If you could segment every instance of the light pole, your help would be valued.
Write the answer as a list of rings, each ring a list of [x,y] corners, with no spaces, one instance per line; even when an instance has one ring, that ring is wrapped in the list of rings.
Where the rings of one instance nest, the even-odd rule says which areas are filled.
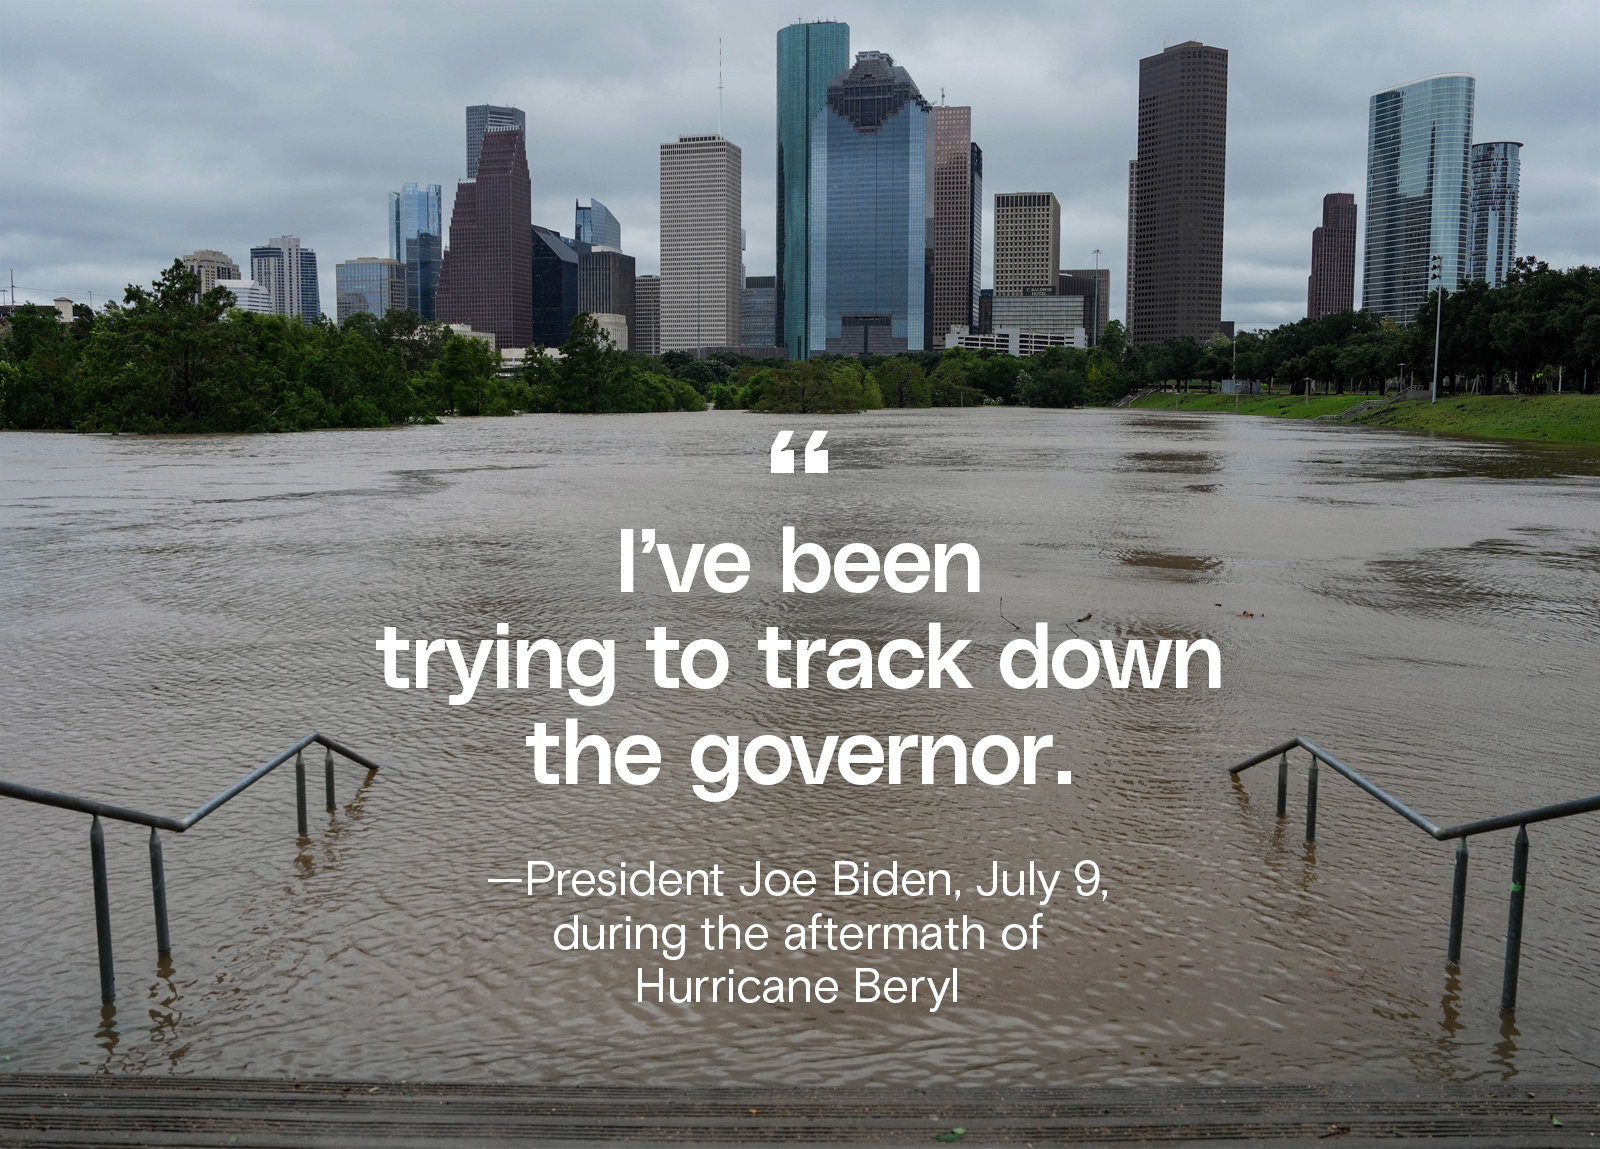
[[[1436,336],[1434,352],[1433,374],[1430,397],[1430,403],[1436,403],[1438,386],[1440,346],[1442,327],[1442,313],[1445,291],[1443,283],[1442,255],[1435,254],[1431,258],[1431,267],[1430,280],[1438,282],[1438,294],[1436,302]]]
[[[696,265],[697,279],[697,360],[703,358],[701,323],[702,296],[701,291],[701,265],[698,261]]]

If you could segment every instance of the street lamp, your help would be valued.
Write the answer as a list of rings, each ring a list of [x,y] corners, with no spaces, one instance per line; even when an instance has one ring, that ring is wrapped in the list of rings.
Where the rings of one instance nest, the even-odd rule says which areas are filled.
[[[1445,294],[1443,279],[1442,255],[1436,254],[1431,257],[1430,281],[1438,281],[1438,296],[1436,302],[1436,334],[1430,403],[1436,403],[1438,386],[1440,345],[1442,326],[1442,312]]]

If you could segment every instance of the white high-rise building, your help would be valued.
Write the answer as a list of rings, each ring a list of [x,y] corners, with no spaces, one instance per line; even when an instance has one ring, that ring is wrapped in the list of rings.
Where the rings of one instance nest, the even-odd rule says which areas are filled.
[[[229,290],[235,297],[235,308],[241,311],[272,315],[275,311],[271,294],[261,285],[253,280],[237,279],[217,279],[212,286]]]
[[[313,250],[302,246],[298,237],[284,236],[270,239],[265,246],[251,248],[251,278],[268,292],[275,313],[300,317],[306,324],[315,324],[321,314],[316,255]]]
[[[212,249],[201,249],[179,258],[187,270],[198,276],[201,282],[200,291],[201,295],[213,289],[219,280],[238,280],[241,269],[223,252]]]
[[[738,345],[741,338],[742,268],[742,152],[720,135],[681,135],[677,142],[660,145],[661,209],[660,349],[664,351]]]

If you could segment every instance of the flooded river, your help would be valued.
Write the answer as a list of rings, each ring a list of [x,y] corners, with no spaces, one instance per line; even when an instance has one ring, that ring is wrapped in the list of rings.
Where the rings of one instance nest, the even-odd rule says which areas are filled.
[[[311,834],[296,841],[293,771],[282,769],[165,848],[175,962],[157,968],[144,829],[106,823],[119,1002],[99,1006],[86,816],[0,800],[0,1069],[619,1083],[979,1084],[1588,1078],[1600,1071],[1600,814],[1533,826],[1519,1011],[1498,1012],[1513,835],[1473,839],[1463,962],[1444,966],[1453,844],[1435,842],[1324,769],[1316,845],[1303,843],[1305,756],[1294,762],[1287,820],[1278,822],[1271,764],[1232,780],[1223,766],[1300,733],[1443,825],[1600,792],[1600,453],[1205,414],[984,409],[827,418],[830,475],[768,475],[773,434],[805,422],[739,413],[464,420],[433,427],[268,437],[136,438],[0,435],[0,778],[179,816],[313,728],[393,766],[374,776],[342,766],[338,813],[322,813],[320,754],[313,757]],[[717,805],[695,797],[688,752],[701,734],[855,734],[1055,734],[1035,786],[874,785],[750,784]],[[388,689],[373,642],[383,633],[458,639],[470,655],[500,622],[516,637],[616,639],[620,684],[604,707],[576,707],[563,691],[494,689],[491,668],[470,705],[448,706],[444,654],[430,691]],[[995,669],[1000,649],[1040,621],[1059,639],[1213,638],[1222,653],[1222,689],[1008,689]],[[754,643],[770,625],[795,638],[924,639],[930,621],[960,640],[972,690],[769,690]],[[776,573],[782,525],[824,545],[971,542],[982,558],[982,594],[781,594]],[[569,868],[718,866],[740,883],[757,863],[825,876],[811,898],[667,897],[573,900],[485,879],[521,875],[532,858]],[[990,932],[981,952],[701,951],[705,917],[782,927],[820,914],[839,923],[984,921]],[[650,786],[539,785],[524,737],[572,718],[611,739],[649,733],[663,748],[663,776]],[[654,527],[669,544],[740,542],[753,556],[752,584],[739,594],[668,593],[654,556],[640,555],[638,594],[617,594],[618,529]],[[728,1006],[637,1002],[639,969],[673,976],[837,977],[839,1000]],[[643,643],[655,626],[727,646],[733,671],[716,690],[656,689]],[[587,922],[690,923],[688,955],[557,950],[552,931],[576,912]],[[834,860],[949,871],[963,898],[834,895]],[[942,980],[959,967],[959,1000],[940,1005],[852,1001],[854,970]],[[980,898],[995,866],[1063,872],[1050,902]],[[1038,948],[1005,949],[998,929],[1042,914]],[[1083,859],[1103,875],[1093,898],[1071,889]]]

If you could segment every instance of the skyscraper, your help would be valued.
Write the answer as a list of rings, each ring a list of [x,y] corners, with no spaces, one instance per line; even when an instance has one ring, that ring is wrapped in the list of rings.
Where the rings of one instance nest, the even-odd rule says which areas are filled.
[[[483,138],[487,132],[508,128],[519,129],[526,136],[525,112],[519,108],[490,105],[477,105],[466,107],[466,179],[473,179],[477,177]]]
[[[660,145],[661,259],[660,345],[663,351],[738,345],[741,317],[742,150],[718,134],[680,136],[677,141]]]
[[[1322,224],[1313,230],[1311,272],[1308,278],[1307,317],[1313,319],[1354,309],[1354,271],[1356,247],[1357,204],[1352,193],[1330,193],[1324,196]]]
[[[185,269],[200,278],[200,295],[213,289],[219,279],[228,280],[239,280],[241,270],[225,253],[212,249],[201,249],[180,258]]]
[[[321,315],[316,255],[313,250],[302,246],[297,236],[283,236],[269,239],[266,245],[251,248],[251,279],[261,286],[272,301],[273,311],[278,314],[297,316],[308,325],[315,324]]]
[[[826,21],[791,25],[780,30],[777,39],[777,175],[776,278],[774,298],[775,342],[786,347],[791,359],[805,358],[809,350],[809,245],[812,200],[824,189],[814,188],[811,149],[811,123],[826,101],[829,82],[850,65],[848,24]]]
[[[405,265],[406,307],[427,319],[435,319],[437,286],[442,252],[442,189],[440,185],[419,186],[408,181],[400,191],[389,193],[389,236],[390,258]]]
[[[635,312],[636,258],[607,246],[589,247],[586,251],[580,246],[577,256],[577,309],[599,315],[620,316],[626,326],[627,336],[618,340],[620,348],[627,350],[631,343],[631,333],[636,323]]]
[[[656,355],[661,354],[660,335],[660,276],[635,276],[635,323],[630,329],[630,350],[641,354]]]
[[[982,188],[982,151],[971,139],[971,107],[938,105],[933,108],[934,138],[934,226],[931,317],[932,346],[938,346],[951,326],[975,327],[977,323],[978,295],[980,285],[983,193]]]
[[[1002,298],[1038,294],[1054,295],[1058,291],[1060,234],[1060,206],[1052,192],[997,193],[995,197],[994,258],[994,284],[996,296]]]
[[[1470,156],[1469,256],[1466,279],[1486,281],[1494,289],[1502,286],[1515,261],[1520,173],[1520,142],[1500,141],[1472,145]]]
[[[589,205],[576,204],[574,238],[577,242],[621,251],[621,231],[619,222],[606,206],[591,197]]]
[[[1467,271],[1469,157],[1476,80],[1468,74],[1436,75],[1374,93],[1370,99],[1363,308],[1408,324],[1429,293],[1432,257],[1440,256],[1446,290],[1454,290]]]
[[[855,64],[828,85],[826,104],[813,118],[811,150],[813,169],[809,258],[809,353],[884,354],[925,349],[927,292],[932,267],[933,127],[931,108],[906,70],[881,51],[858,52]]]
[[[531,327],[533,344],[549,347],[559,347],[567,341],[571,323],[579,311],[579,253],[552,229],[533,225],[531,229]]]
[[[1183,336],[1203,343],[1219,330],[1222,267],[1226,146],[1228,51],[1189,40],[1140,61],[1137,165],[1131,168],[1128,328],[1133,342],[1150,343]]]
[[[741,345],[750,346],[775,346],[774,329],[775,277],[770,276],[746,277],[742,294]]]
[[[437,292],[436,309],[438,320],[449,323],[463,323],[478,331],[493,333],[498,347],[528,348],[532,339],[532,266],[531,189],[523,132],[516,128],[500,128],[484,132],[477,178],[458,181],[450,228],[450,247],[443,255]]]
[[[336,263],[336,320],[342,325],[353,313],[366,312],[380,318],[389,310],[405,310],[407,291],[406,266],[398,260],[368,257]]]
[[[1059,295],[1078,296],[1083,299],[1083,313],[1088,347],[1097,346],[1109,316],[1110,282],[1110,268],[1067,269],[1060,272]]]

